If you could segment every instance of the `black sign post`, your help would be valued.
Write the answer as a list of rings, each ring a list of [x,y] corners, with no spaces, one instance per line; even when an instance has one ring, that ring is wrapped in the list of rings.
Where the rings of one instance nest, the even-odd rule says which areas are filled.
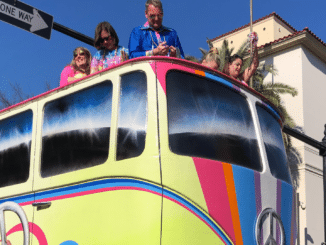
[[[24,3],[20,2],[16,0],[0,0],[0,20],[8,23],[49,40],[51,36],[51,34],[53,23],[53,16],[50,15],[44,12]]]

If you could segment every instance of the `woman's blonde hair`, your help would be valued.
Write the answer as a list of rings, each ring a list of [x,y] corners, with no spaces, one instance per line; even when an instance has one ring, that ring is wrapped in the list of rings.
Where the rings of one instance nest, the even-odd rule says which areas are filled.
[[[207,62],[211,61],[215,61],[218,65],[219,67],[220,65],[220,60],[219,53],[217,49],[218,48],[213,47],[215,48],[211,48],[204,56],[202,60],[206,60]]]
[[[90,69],[91,61],[92,57],[90,52],[87,48],[81,47],[77,47],[73,52],[73,58],[70,64],[74,69],[75,71],[79,71],[84,72],[76,65],[75,58],[80,51],[82,51],[85,53],[86,63],[86,67],[85,72],[88,76],[90,73]]]

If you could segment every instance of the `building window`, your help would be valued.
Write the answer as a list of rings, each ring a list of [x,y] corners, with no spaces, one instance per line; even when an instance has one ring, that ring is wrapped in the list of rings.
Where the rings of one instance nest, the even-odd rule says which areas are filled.
[[[107,81],[102,83],[75,93],[50,102],[45,105],[44,112],[44,119],[42,135],[42,152],[41,177],[47,177],[90,167],[98,165],[103,163],[107,160],[109,152],[109,141],[111,122],[112,100],[112,83]]]
[[[147,88],[146,73],[139,71],[131,73],[121,76],[121,87],[120,100],[118,124],[117,152],[116,159],[119,160],[136,157],[142,153],[145,147],[146,126],[147,116]]]
[[[238,165],[259,171],[263,170],[262,168],[252,116],[246,98],[237,92],[218,83],[205,78],[174,71],[168,73],[166,79],[169,137],[169,144],[171,151],[177,154],[182,155],[205,158]]]
[[[0,187],[8,186],[26,182],[29,176],[30,160],[30,152],[32,136],[32,126],[33,114],[31,110],[29,110],[11,117],[0,121]]]

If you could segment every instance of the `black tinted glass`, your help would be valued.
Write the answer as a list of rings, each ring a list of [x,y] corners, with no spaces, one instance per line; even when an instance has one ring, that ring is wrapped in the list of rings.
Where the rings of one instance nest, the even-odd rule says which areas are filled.
[[[166,80],[169,133],[169,143],[171,151],[177,154],[211,159],[234,164],[260,171],[262,170],[257,141],[252,118],[246,99],[238,93],[218,83],[205,78],[174,71],[167,74]]]
[[[111,121],[112,101],[112,82],[106,82],[100,84],[56,100],[46,104],[44,110],[44,119],[42,135],[42,157],[41,172],[42,178],[76,170],[90,167],[104,163],[108,157],[109,149],[109,141]]]
[[[147,95],[146,74],[143,72],[138,71],[138,72],[129,73],[121,77],[121,90],[119,111],[118,130],[117,160],[121,160],[138,156],[143,152],[145,145],[147,110]]]
[[[19,114],[6,119],[0,121],[0,187],[2,187],[21,183],[26,182],[29,176],[30,160],[30,151],[32,135],[32,126],[33,114],[31,110],[27,111]]]

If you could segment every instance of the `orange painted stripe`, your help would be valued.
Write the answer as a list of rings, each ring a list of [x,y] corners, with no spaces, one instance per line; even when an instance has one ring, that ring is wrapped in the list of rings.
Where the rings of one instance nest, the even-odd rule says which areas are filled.
[[[234,230],[235,236],[235,240],[236,238],[235,244],[239,245],[243,245],[242,235],[241,228],[240,220],[237,203],[236,193],[235,189],[235,185],[233,177],[232,165],[231,164],[223,163],[223,167],[226,183],[230,206],[232,219]]]
[[[205,77],[205,72],[199,70],[195,70],[195,74],[200,75],[204,77]]]

